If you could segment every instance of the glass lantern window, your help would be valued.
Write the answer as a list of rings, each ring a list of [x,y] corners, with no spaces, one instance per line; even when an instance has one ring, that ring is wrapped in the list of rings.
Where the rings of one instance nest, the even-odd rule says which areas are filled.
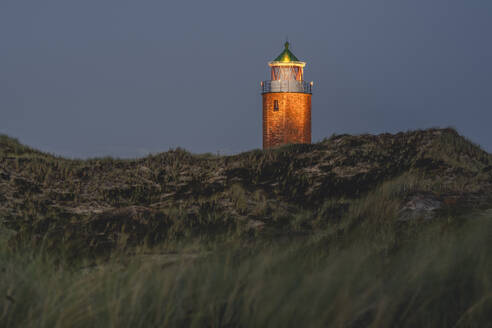
[[[297,66],[273,66],[271,70],[271,80],[294,80],[301,81],[302,79],[302,68]]]

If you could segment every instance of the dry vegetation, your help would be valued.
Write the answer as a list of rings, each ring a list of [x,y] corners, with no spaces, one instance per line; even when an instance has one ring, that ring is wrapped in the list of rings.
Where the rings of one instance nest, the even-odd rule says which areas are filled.
[[[194,155],[181,149],[133,160],[107,158],[72,160],[57,157],[31,149],[6,136],[0,136],[0,236],[5,246],[0,257],[1,292],[7,297],[0,309],[0,322],[8,322],[7,326],[65,326],[286,326],[389,327],[484,326],[492,300],[492,260],[486,251],[491,246],[492,170],[492,156],[450,129],[431,129],[396,134],[366,135],[337,135],[313,145],[293,145],[267,151],[256,150],[234,156]]]
[[[442,209],[453,206],[462,208],[479,207],[488,204],[491,187],[491,156],[450,129],[434,129],[389,135],[334,136],[314,145],[293,145],[270,151],[257,150],[233,156],[194,155],[179,149],[134,160],[123,160],[108,158],[85,160],[68,160],[32,150],[5,136],[0,138],[0,215],[9,228],[17,231],[16,241],[37,244],[44,240],[46,248],[60,247],[78,257],[84,252],[102,253],[111,249],[124,237],[124,242],[130,246],[145,244],[149,246],[164,242],[234,232],[249,236],[248,230],[261,233],[311,233],[348,216],[343,225],[369,215],[363,211],[375,212],[363,222],[370,224],[375,220],[392,222],[399,208],[413,195],[436,198]],[[389,199],[379,208],[372,206],[381,195]],[[392,190],[375,193],[383,185]]]

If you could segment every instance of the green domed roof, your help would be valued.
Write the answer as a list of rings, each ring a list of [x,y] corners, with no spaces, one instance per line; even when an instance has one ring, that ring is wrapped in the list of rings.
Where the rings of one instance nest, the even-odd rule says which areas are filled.
[[[289,50],[289,42],[285,42],[285,48],[281,54],[273,60],[275,61],[273,62],[299,62],[299,61],[295,55]]]

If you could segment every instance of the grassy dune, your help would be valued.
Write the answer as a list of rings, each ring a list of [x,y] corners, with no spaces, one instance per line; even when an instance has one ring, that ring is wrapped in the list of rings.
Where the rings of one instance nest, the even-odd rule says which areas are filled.
[[[194,155],[180,149],[135,160],[104,159],[68,160],[33,150],[6,136],[0,137],[0,327],[392,327],[492,327],[492,156],[449,129],[432,129],[388,135],[335,136],[313,145],[294,145],[270,151],[254,151],[233,156]]]

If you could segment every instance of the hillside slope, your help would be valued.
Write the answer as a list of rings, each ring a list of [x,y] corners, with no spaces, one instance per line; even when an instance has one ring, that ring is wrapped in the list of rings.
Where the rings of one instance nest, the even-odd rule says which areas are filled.
[[[134,160],[105,158],[85,160],[71,160],[53,156],[29,148],[6,136],[0,136],[0,217],[9,228],[17,232],[12,242],[27,242],[37,245],[42,240],[54,249],[62,244],[76,253],[109,250],[124,239],[125,245],[149,244],[198,236],[233,232],[244,236],[303,235],[321,231],[328,227],[337,233],[365,225],[376,225],[379,230],[394,229],[403,222],[419,220],[423,221],[452,212],[489,208],[492,203],[492,156],[450,129],[431,129],[394,134],[366,135],[338,135],[311,145],[293,145],[266,151],[256,150],[232,156],[194,155],[179,149]]]

